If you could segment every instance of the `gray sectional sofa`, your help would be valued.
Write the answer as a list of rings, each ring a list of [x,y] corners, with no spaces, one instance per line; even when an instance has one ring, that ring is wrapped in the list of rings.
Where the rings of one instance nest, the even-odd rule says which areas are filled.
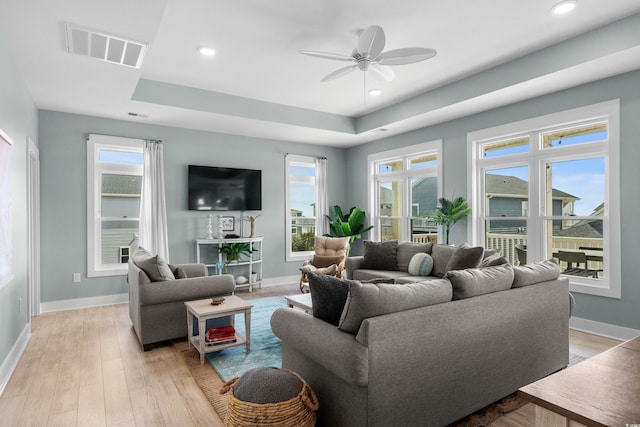
[[[465,257],[459,256],[452,260],[452,256],[456,253],[461,254],[456,246],[429,243],[387,241],[382,243],[372,242],[364,242],[365,255],[348,257],[345,262],[346,278],[358,280],[368,280],[381,278],[386,279],[392,279],[399,283],[421,282],[430,278],[442,278],[450,269],[462,269],[472,267],[489,266],[507,263],[507,259],[501,256],[496,250],[490,249],[470,248],[466,247],[467,251],[477,256],[481,253],[480,264]],[[409,273],[408,268],[412,257],[419,252],[429,253],[433,260],[433,268],[427,276],[416,276]]]
[[[560,269],[551,260],[518,268],[504,264],[447,271],[442,277],[431,276],[416,282],[405,272],[396,276],[397,270],[378,270],[391,273],[396,281],[403,278],[412,279],[406,284],[368,283],[358,280],[312,277],[310,282],[314,316],[289,308],[278,309],[271,318],[272,331],[282,340],[283,367],[297,372],[308,382],[319,398],[318,423],[322,426],[445,426],[516,391],[521,387],[567,366],[569,357],[568,323],[572,306],[567,279],[558,278]],[[355,268],[351,276],[370,278],[374,273]],[[334,302],[338,321],[323,317]]]

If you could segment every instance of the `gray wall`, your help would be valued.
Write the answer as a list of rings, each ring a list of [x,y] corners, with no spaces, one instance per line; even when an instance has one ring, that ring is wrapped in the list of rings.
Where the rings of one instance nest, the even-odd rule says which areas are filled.
[[[346,199],[345,175],[347,169],[343,149],[220,134],[208,132],[114,120],[40,110],[39,114],[42,188],[42,302],[126,293],[128,289],[124,276],[87,278],[86,185],[86,135],[92,133],[139,138],[159,139],[164,142],[165,181],[168,219],[170,261],[176,263],[196,261],[194,238],[204,237],[208,213],[187,211],[187,165],[191,164],[256,169],[263,170],[263,209],[256,223],[256,234],[264,236],[263,249],[263,277],[268,278],[299,274],[300,262],[285,262],[285,153],[327,157],[329,166],[329,204],[343,204]],[[73,272],[82,272],[81,283],[72,283]],[[244,221],[245,235],[248,235],[248,222]],[[238,217],[240,212],[230,213]],[[239,227],[236,220],[236,234]]]
[[[580,294],[576,294],[576,317],[632,328],[640,329],[640,317],[637,310],[640,305],[640,287],[637,282],[636,256],[640,234],[638,223],[640,216],[640,199],[637,188],[640,181],[640,169],[638,163],[640,156],[640,70],[619,76],[460,119],[422,129],[409,133],[349,149],[346,157],[350,166],[347,179],[350,184],[346,198],[353,204],[367,207],[367,156],[372,153],[443,138],[444,196],[458,195],[467,196],[467,148],[466,133],[473,131],[618,98],[621,100],[621,177],[622,279],[622,300]],[[460,243],[467,240],[466,222],[461,222],[452,227],[451,238],[452,243]]]
[[[2,40],[0,40],[0,116],[0,127],[9,137],[13,141],[11,178],[12,182],[12,210],[13,268],[14,279],[0,290],[0,367],[5,360],[18,338],[29,322],[28,314],[27,251],[27,226],[26,222],[27,208],[26,190],[27,174],[27,137],[37,143],[37,110],[25,84]],[[22,310],[19,309],[19,300],[22,300]]]

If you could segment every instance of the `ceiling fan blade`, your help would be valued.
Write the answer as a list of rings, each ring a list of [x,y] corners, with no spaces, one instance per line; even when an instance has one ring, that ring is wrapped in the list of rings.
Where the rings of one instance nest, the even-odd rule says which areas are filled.
[[[358,68],[356,64],[341,68],[329,74],[322,79],[321,82],[327,82],[338,78],[348,74]]]
[[[395,77],[395,73],[392,69],[388,67],[374,62],[369,66],[369,71],[371,71],[374,78],[387,82],[393,81]]]
[[[386,38],[383,30],[380,26],[374,25],[367,28],[360,36],[358,40],[357,51],[363,56],[369,56],[373,58],[377,57],[381,53],[385,46]]]
[[[342,61],[354,61],[353,57],[340,54],[331,53],[327,52],[311,51],[299,51],[300,54],[326,59]]]
[[[431,58],[436,55],[437,52],[433,49],[425,48],[401,48],[388,51],[381,54],[374,60],[383,65],[400,65],[409,64],[425,60]]]

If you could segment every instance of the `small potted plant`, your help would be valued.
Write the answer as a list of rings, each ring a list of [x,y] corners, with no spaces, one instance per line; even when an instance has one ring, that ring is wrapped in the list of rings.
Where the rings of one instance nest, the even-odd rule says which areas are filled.
[[[252,249],[249,243],[238,243],[235,242],[231,243],[227,243],[223,244],[220,248],[221,253],[226,254],[227,263],[237,263],[241,255],[246,254],[252,253]]]

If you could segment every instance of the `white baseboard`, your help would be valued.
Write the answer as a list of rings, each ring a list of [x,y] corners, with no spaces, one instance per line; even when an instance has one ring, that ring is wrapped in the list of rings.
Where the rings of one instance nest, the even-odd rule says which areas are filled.
[[[124,294],[117,294],[93,297],[73,299],[54,301],[41,303],[41,313],[60,311],[84,308],[126,303],[130,300],[127,292]]]
[[[262,286],[265,287],[283,285],[295,283],[296,285],[300,279],[300,275],[293,275],[291,276],[283,276],[279,277],[267,278],[262,280]]]
[[[84,298],[53,301],[41,303],[41,313],[60,311],[84,308],[125,303],[129,300],[128,294],[115,294],[111,295]],[[266,287],[296,283],[298,283],[300,278],[297,274],[292,276],[285,276],[262,279],[262,287]]]
[[[25,350],[31,336],[31,324],[27,323],[11,350],[0,367],[0,395],[1,397],[22,355]]]
[[[571,316],[569,324],[570,328],[581,331],[593,334],[624,341],[640,336],[640,330],[595,321]]]

